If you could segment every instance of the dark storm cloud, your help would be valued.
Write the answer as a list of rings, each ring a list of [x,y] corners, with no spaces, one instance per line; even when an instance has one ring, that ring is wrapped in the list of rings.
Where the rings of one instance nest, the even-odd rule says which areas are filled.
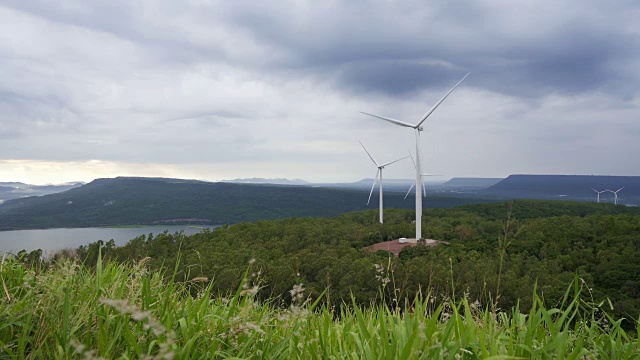
[[[469,67],[478,68],[479,75],[485,75],[480,85],[492,90],[510,94],[518,94],[522,96],[542,96],[552,93],[576,94],[600,89],[616,93],[620,91],[609,86],[629,76],[626,71],[614,68],[614,59],[628,59],[635,40],[624,35],[611,33],[594,33],[588,29],[571,29],[548,39],[542,44],[527,44],[491,58],[487,61],[470,64]],[[490,61],[499,57],[506,60],[506,64],[494,63]]]
[[[423,63],[425,62],[395,60],[374,60],[370,61],[361,61],[349,63],[342,67],[341,74],[339,78],[343,85],[362,92],[376,91],[395,96],[422,90],[426,87],[433,87],[437,88],[454,84],[464,73],[442,65]]]
[[[624,13],[639,6],[631,2],[604,6],[595,1],[571,2],[549,14],[528,14],[526,9],[518,10],[518,3],[502,6],[516,8],[514,13],[498,13],[491,2],[462,2],[436,1],[429,4],[406,2],[394,7],[385,7],[376,2],[343,2],[332,8],[319,6],[311,11],[284,9],[280,12],[265,11],[259,6],[238,6],[228,10],[233,25],[249,30],[257,38],[294,55],[286,65],[308,71],[334,75],[343,87],[364,92],[371,91],[397,95],[432,88],[444,88],[468,70],[482,77],[472,85],[510,95],[537,97],[553,92],[572,94],[601,89],[613,92],[638,92],[637,86],[618,89],[611,85],[627,77],[625,70],[616,68],[616,62],[637,58],[640,54],[637,34],[631,33],[624,26]],[[512,17],[529,31],[513,34],[510,26],[500,24]],[[589,15],[580,16],[581,8],[590,9]]]
[[[432,88],[438,90],[445,88],[468,71],[474,72],[473,86],[510,95],[537,97],[553,92],[572,94],[600,89],[629,96],[638,92],[638,86],[619,86],[628,75],[616,65],[639,56],[638,37],[624,28],[624,14],[631,8],[638,8],[633,2],[619,2],[605,6],[596,1],[569,2],[543,11],[545,4],[535,4],[532,11],[522,3],[509,4],[490,1],[431,1],[428,5],[421,1],[406,1],[392,5],[375,1],[354,1],[328,4],[316,3],[289,3],[271,4],[241,1],[231,3],[213,2],[211,6],[194,3],[181,4],[165,3],[158,7],[178,18],[193,23],[225,24],[230,31],[247,34],[259,44],[286,55],[275,59],[260,57],[239,57],[210,43],[198,43],[183,33],[173,32],[170,23],[144,23],[145,19],[156,11],[153,4],[142,1],[95,1],[89,6],[71,1],[69,6],[51,7],[48,2],[14,1],[7,2],[16,8],[47,18],[109,33],[155,49],[165,60],[190,62],[205,59],[223,59],[262,71],[277,73],[291,71],[291,75],[331,78],[346,91],[376,92],[399,96]],[[513,31],[514,24],[525,30]]]

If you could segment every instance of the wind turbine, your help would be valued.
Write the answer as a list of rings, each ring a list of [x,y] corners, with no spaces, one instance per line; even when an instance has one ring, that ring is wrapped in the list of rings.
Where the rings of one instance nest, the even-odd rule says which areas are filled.
[[[617,205],[618,203],[618,195],[617,195],[619,191],[620,191],[625,187],[621,187],[621,188],[615,191],[609,190],[604,190],[610,192],[614,194],[614,204]]]
[[[416,168],[416,185],[416,198],[416,222],[415,220],[416,228],[416,239],[420,240],[422,237],[421,233],[422,217],[422,178],[420,166],[420,161],[419,157],[420,151],[419,143],[420,133],[423,129],[422,125],[427,119],[436,109],[453,91],[470,73],[468,73],[450,90],[415,124],[413,124],[398,120],[373,114],[362,112],[361,113],[387,121],[400,126],[411,128],[415,130],[416,152],[417,165]]]
[[[407,193],[404,198],[405,199],[407,198],[411,190],[412,190],[416,183],[416,181],[414,180]],[[426,173],[422,173],[421,175],[422,177],[433,176],[440,176],[442,175],[438,175]],[[422,183],[423,197],[427,198],[426,197],[426,191],[424,183]],[[411,157],[414,167],[415,168],[416,168],[416,164],[410,152],[409,155]]]
[[[606,192],[610,190],[598,191],[593,188],[592,189],[593,191],[597,193],[597,203],[601,202],[600,201],[600,194]]]
[[[361,145],[369,157],[372,161],[377,167],[377,171],[373,180],[372,186],[368,200],[366,205],[369,205],[373,191],[374,190],[377,178],[379,177],[379,183],[380,181],[379,190],[379,214],[380,212],[379,219],[380,223],[383,223],[383,187],[382,172],[385,167],[391,164],[407,158],[408,156],[389,162],[380,165],[367,150],[364,145],[360,142]]]

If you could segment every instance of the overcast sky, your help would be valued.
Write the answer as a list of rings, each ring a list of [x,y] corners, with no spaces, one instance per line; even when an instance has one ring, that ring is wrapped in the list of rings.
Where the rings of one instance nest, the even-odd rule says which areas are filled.
[[[358,113],[367,111],[414,123],[467,72],[471,74],[426,122],[421,142],[426,171],[449,176],[503,177],[513,173],[640,175],[640,4],[636,1],[555,0],[367,1],[277,1],[204,1],[70,0],[60,1],[0,0],[0,181],[51,183],[128,175],[216,180],[243,177],[288,177],[317,182],[352,181],[373,176],[376,170],[358,143],[360,139],[380,163],[404,156],[415,146],[413,131]],[[405,160],[386,169],[385,177],[412,178],[413,165]]]

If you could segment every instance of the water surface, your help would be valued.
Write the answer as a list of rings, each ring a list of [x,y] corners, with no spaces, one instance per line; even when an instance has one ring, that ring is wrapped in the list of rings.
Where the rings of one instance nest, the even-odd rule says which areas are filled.
[[[187,235],[191,235],[201,231],[201,226],[195,227],[189,227],[185,225],[161,225],[157,226],[149,226],[114,228],[65,228],[34,230],[22,230],[0,231],[0,253],[16,253],[21,250],[32,251],[40,248],[46,255],[65,248],[74,248],[101,240],[107,241],[113,239],[116,245],[120,246],[125,244],[130,240],[144,234],[145,235],[152,233],[155,235],[167,230],[171,233],[178,231],[183,231]],[[205,227],[212,229],[218,226],[206,225]]]

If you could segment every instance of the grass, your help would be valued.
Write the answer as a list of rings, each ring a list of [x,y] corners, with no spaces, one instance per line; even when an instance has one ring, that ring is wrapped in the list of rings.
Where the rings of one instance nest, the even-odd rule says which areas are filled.
[[[365,308],[343,303],[338,310],[333,306],[305,301],[303,284],[292,289],[293,304],[287,308],[278,308],[254,299],[260,283],[246,272],[244,284],[233,294],[225,297],[212,296],[212,281],[200,277],[184,283],[164,279],[160,273],[148,271],[144,262],[127,265],[98,262],[96,269],[89,269],[69,261],[51,265],[45,269],[31,269],[14,259],[3,259],[0,268],[0,358],[17,359],[119,358],[182,359],[218,358],[289,359],[473,359],[485,358],[496,359],[530,358],[543,359],[615,359],[640,358],[638,334],[629,334],[601,310],[602,304],[593,304],[577,279],[569,288],[561,305],[549,310],[535,294],[533,307],[523,314],[518,308],[502,311],[484,308],[465,299],[438,304],[428,293],[399,307],[375,305]]]

